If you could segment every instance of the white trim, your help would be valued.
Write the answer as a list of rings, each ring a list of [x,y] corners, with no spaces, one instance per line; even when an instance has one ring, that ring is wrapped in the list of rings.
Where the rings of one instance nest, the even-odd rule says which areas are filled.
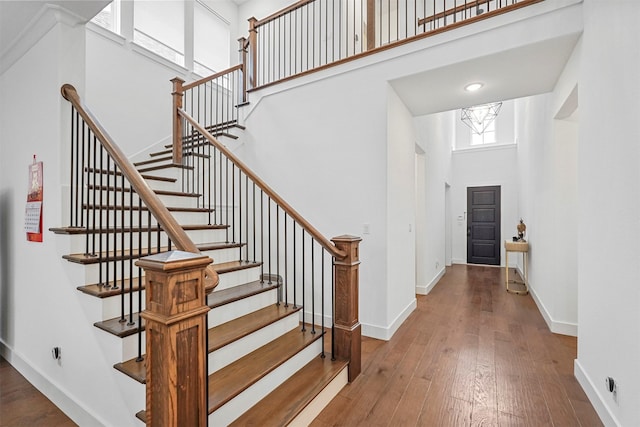
[[[40,10],[22,30],[18,35],[0,55],[0,76],[9,69],[59,23],[73,27],[85,21],[82,17],[58,5],[45,4]]]
[[[443,267],[437,274],[427,285],[423,286],[416,286],[416,294],[423,295],[427,295],[444,275],[446,271],[447,270]]]
[[[48,377],[30,364],[25,358],[10,348],[0,339],[0,354],[30,383],[48,398],[48,399],[77,424],[83,426],[104,426],[108,424],[105,421],[100,419],[89,411],[84,405],[77,401],[63,388],[56,384]]]
[[[129,42],[132,51],[137,53],[148,58],[157,63],[173,70],[185,76],[189,76],[190,70],[157,54],[132,40]]]
[[[362,335],[369,337],[386,341],[390,340],[397,330],[408,317],[417,307],[417,300],[414,298],[400,313],[389,326],[385,327],[363,323],[361,323],[361,328]]]
[[[125,47],[126,42],[126,38],[121,35],[103,27],[94,23],[90,21],[86,24],[86,28],[92,32],[99,35],[120,45]]]
[[[468,147],[462,148],[458,148],[451,150],[452,154],[465,154],[470,153],[491,151],[509,149],[513,149],[517,147],[517,143],[515,142],[503,143],[496,143],[476,145]]]
[[[574,359],[574,374],[578,382],[581,386],[598,415],[605,426],[621,426],[621,424],[610,410],[608,406],[591,379],[581,365],[578,359]],[[604,385],[604,378],[602,382]]]
[[[565,322],[554,320],[549,312],[537,295],[534,288],[532,288],[529,283],[529,291],[539,311],[542,315],[551,332],[558,334],[566,335],[576,337],[578,336],[578,324],[571,322]],[[524,277],[519,267],[518,269],[521,277]]]
[[[463,260],[463,259],[452,258],[451,261],[452,265],[459,264],[460,264],[464,265],[468,263],[466,263],[466,259]]]

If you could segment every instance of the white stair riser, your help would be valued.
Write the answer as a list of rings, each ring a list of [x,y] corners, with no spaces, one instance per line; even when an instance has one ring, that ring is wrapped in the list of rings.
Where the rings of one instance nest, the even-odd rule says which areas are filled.
[[[292,314],[258,330],[249,335],[231,343],[209,354],[209,373],[212,373],[228,365],[262,346],[292,330],[300,327],[300,319],[298,313],[292,313]]]
[[[216,288],[216,292],[225,289],[226,289],[242,284],[254,281],[259,279],[260,275],[260,266],[256,267],[240,270],[234,271],[229,273],[225,273],[220,275],[220,280],[219,284]]]
[[[96,190],[95,193],[92,189],[88,189],[88,193],[85,193],[84,198],[87,204],[106,205],[108,197],[110,205],[123,205],[122,199],[123,193],[120,191],[108,191],[104,190],[100,191]],[[194,197],[179,195],[158,194],[158,196],[165,206],[194,207],[198,207],[198,204],[201,197]],[[124,191],[124,205],[129,206],[133,203],[133,206],[138,206],[138,197],[135,192],[132,199],[130,191]],[[113,186],[113,182],[111,182],[111,186]],[[120,186],[120,182],[118,182],[118,186]]]
[[[322,340],[319,339],[294,356],[282,365],[271,372],[224,405],[209,415],[209,423],[212,425],[221,426],[230,424],[243,413],[262,399],[308,363],[315,357],[319,357],[322,349]]]
[[[213,308],[208,315],[208,328],[214,327],[263,308],[275,303],[277,296],[276,289],[272,289],[240,300],[236,302]]]
[[[106,298],[102,298],[102,320],[106,320],[119,317],[121,312],[121,295],[116,295]],[[130,298],[133,297],[133,313],[139,312],[138,303],[138,292],[134,292],[132,295],[128,293],[124,295],[125,309],[125,314],[129,315],[129,306]],[[142,290],[142,294],[141,296],[143,309],[145,305],[145,296],[146,298],[145,290]]]
[[[181,185],[179,180],[175,182],[171,182],[155,180],[146,180],[150,188],[154,190],[175,191],[182,191]],[[147,173],[143,173],[145,174],[157,176],[162,176],[162,174],[154,174],[151,172]]]
[[[202,251],[202,255],[203,254],[212,258],[214,263],[214,264],[227,263],[225,262],[238,261],[240,258],[240,248],[226,248],[224,249],[219,249]]]
[[[138,334],[134,334],[121,339],[122,353],[122,357],[121,361],[126,361],[138,357]],[[146,354],[146,336],[144,330],[141,335],[141,350],[142,354]]]
[[[187,234],[194,243],[225,242],[227,237],[225,229],[204,229],[202,230],[190,230],[186,231]],[[100,252],[100,241],[102,241],[102,251],[107,251],[107,243],[111,252],[114,246],[114,235],[105,233],[98,238],[90,237],[89,242],[89,252]],[[87,238],[85,234],[76,234],[68,236],[69,249],[64,251],[69,254],[86,253]],[[124,249],[128,249],[132,246],[137,249],[139,245],[139,238],[137,233],[133,235],[133,246],[129,233],[124,233]],[[164,232],[161,232],[160,245],[164,247],[168,245],[168,238]],[[148,234],[146,231],[142,233],[142,247],[146,248],[148,244]],[[151,236],[152,246],[157,247],[157,231],[152,231]],[[122,249],[122,235],[118,233],[115,241],[118,249]]]

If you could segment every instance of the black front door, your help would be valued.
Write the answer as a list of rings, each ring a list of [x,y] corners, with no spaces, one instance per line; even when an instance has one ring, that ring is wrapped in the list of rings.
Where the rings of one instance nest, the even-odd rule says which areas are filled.
[[[500,186],[488,186],[484,187],[467,187],[467,263],[476,264],[500,265],[501,245],[500,247],[501,233],[501,222],[500,215],[501,209],[500,202],[501,190]]]

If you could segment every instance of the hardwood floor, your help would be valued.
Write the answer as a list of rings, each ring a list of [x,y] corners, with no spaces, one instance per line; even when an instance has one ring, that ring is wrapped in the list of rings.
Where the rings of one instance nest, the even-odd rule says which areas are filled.
[[[345,387],[312,423],[312,427],[343,426],[602,426],[601,422],[573,375],[573,362],[576,356],[576,338],[550,333],[531,296],[511,295],[504,290],[503,268],[457,265],[447,269],[446,274],[428,296],[418,296],[417,308],[389,342],[363,338],[363,373],[351,384]]]
[[[503,268],[457,265],[452,267],[428,296],[418,296],[418,307],[389,342],[366,338],[362,342],[363,373],[339,394],[312,423],[312,427],[341,426],[573,426],[602,426],[601,422],[573,375],[573,361],[576,356],[576,338],[551,334],[530,296],[509,295],[503,288]],[[0,359],[0,426],[71,426],[76,425],[23,378],[4,359]]]
[[[1,356],[0,359],[0,427],[30,427],[49,426],[64,427],[77,426],[69,418],[31,384]]]

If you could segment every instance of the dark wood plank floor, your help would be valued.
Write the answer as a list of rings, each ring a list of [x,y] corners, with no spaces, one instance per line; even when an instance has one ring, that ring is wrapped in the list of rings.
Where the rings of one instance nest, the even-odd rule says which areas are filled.
[[[418,296],[417,308],[388,343],[363,337],[363,373],[351,384],[345,387],[312,423],[312,427],[343,426],[602,426],[601,422],[573,375],[573,362],[576,356],[576,338],[550,333],[531,296],[511,295],[504,290],[503,268],[457,265],[447,269],[446,274],[428,296]]]
[[[0,427],[13,427],[22,426],[26,427],[53,426],[59,427],[76,426],[69,418],[31,384],[1,356],[0,359]]]

